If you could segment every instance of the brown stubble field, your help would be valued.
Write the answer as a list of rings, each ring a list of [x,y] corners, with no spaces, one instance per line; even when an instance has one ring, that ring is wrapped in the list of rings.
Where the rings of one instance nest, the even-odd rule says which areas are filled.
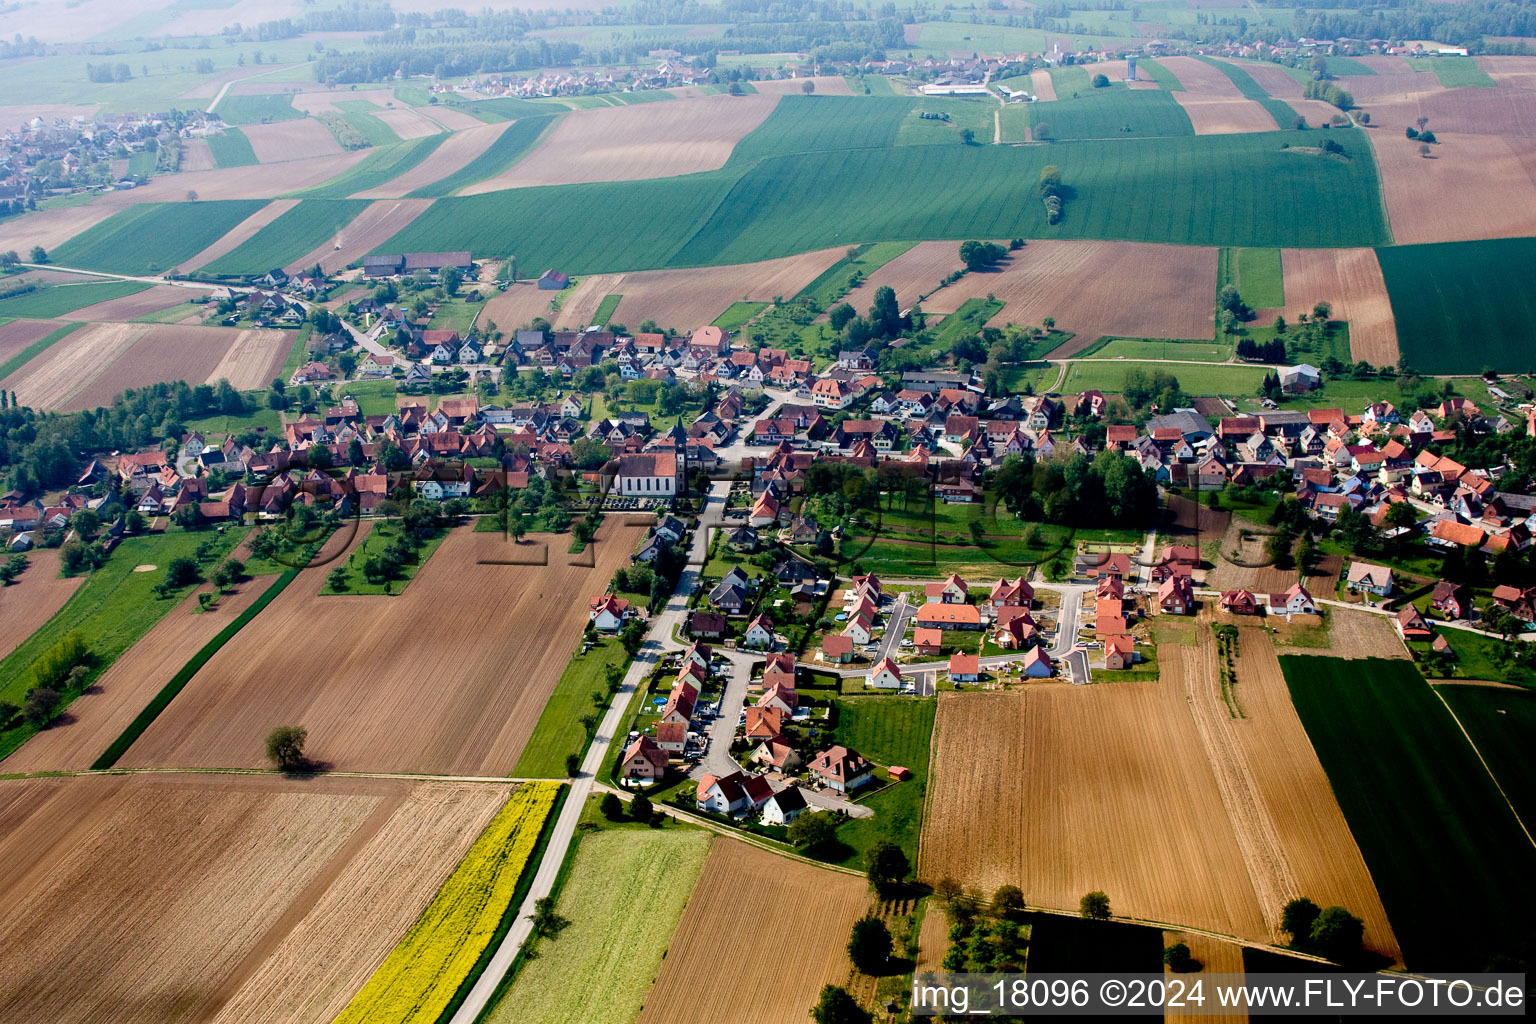
[[[25,254],[36,244],[50,250],[118,212],[118,204],[108,205],[97,200],[82,206],[60,207],[28,213],[24,216],[0,220],[0,251],[13,250]]]
[[[1165,930],[1163,934],[1164,948],[1180,942],[1188,946],[1192,958],[1200,963],[1200,972],[1193,975],[1176,975],[1170,967],[1165,967],[1165,975],[1170,982],[1177,976],[1190,985],[1202,974],[1223,974],[1240,976],[1244,974],[1243,947],[1198,933]],[[1226,1013],[1192,1013],[1167,1008],[1163,1018],[1166,1024],[1218,1024],[1225,1022],[1232,1024],[1246,1024],[1249,1018],[1246,1010],[1236,1010]]]
[[[1409,654],[1393,622],[1389,617],[1361,610],[1353,610],[1335,606],[1328,609],[1329,628],[1327,648],[1309,648],[1298,645],[1285,647],[1283,653],[1333,657],[1351,660],[1373,658],[1408,660]]]
[[[1242,96],[1235,84],[1218,69],[1188,57],[1158,58],[1158,63],[1176,76],[1187,91],[1171,91],[1170,95],[1185,109],[1197,134],[1211,134],[1273,131],[1276,127],[1275,121],[1261,105]]]
[[[65,579],[59,577],[60,562],[58,549],[43,548],[28,552],[28,567],[11,585],[0,587],[0,658],[7,656],[59,610],[84,580],[83,575]]]
[[[1388,366],[1396,364],[1399,354],[1395,320],[1378,260],[1373,249],[1283,249],[1282,266],[1288,311],[1309,311],[1317,302],[1326,301],[1332,305],[1332,318],[1349,322],[1351,355],[1356,360],[1366,360],[1373,365]]]
[[[623,274],[615,287],[608,289],[623,295],[612,319],[633,329],[645,318],[653,319],[660,327],[688,331],[711,322],[735,301],[771,302],[775,298],[795,295],[845,254],[846,249],[828,249],[754,263],[675,270],[651,270]]]
[[[313,267],[317,262],[327,274],[339,271],[402,229],[422,213],[432,203],[432,199],[392,199],[373,202],[336,236],[288,265],[287,271],[292,272]]]
[[[59,1024],[108,1020],[125,1024],[172,1024],[209,1019],[327,1024],[399,939],[512,789],[508,786],[376,780],[219,776],[102,776],[0,781],[0,856],[17,868],[0,881],[0,921],[7,931],[7,969],[0,977],[0,1016],[11,1022]]]
[[[112,664],[87,692],[72,702],[60,719],[30,739],[2,763],[6,772],[88,769],[154,697],[200,649],[256,600],[278,577],[266,576],[246,580],[221,597],[209,611],[198,613],[197,593],[190,595]],[[6,598],[0,593],[0,612]],[[206,584],[198,591],[211,591]]]
[[[777,103],[777,95],[720,96],[579,110],[564,115],[531,153],[497,176],[464,189],[461,194],[470,195],[527,186],[667,177],[716,169],[723,165],[738,141],[764,121]]]
[[[1400,244],[1531,236],[1536,231],[1536,138],[1526,137],[1447,133],[1427,159],[1419,155],[1419,144],[1403,137],[1404,119],[1410,124],[1417,115],[1397,115],[1395,110],[1371,133],[1394,240]]]
[[[873,906],[865,879],[796,862],[727,838],[716,838],[638,1020],[640,1024],[692,1024],[700,1019],[701,999],[707,999],[709,1019],[734,1024],[780,1024],[803,1019],[825,984],[846,985],[851,974],[845,947],[852,924]],[[722,956],[722,950],[764,950],[768,957]]]
[[[932,781],[919,858],[919,878],[932,882],[948,875],[988,892],[1005,883],[1019,884],[1031,904],[1074,911],[1082,894],[1095,889],[1109,893],[1115,914],[1192,926],[1261,942],[1270,934],[1182,689],[1162,682],[1133,682],[1082,687],[1042,683],[1023,692],[941,694],[933,739]]]
[[[413,190],[430,184],[458,171],[487,150],[513,122],[505,122],[500,124],[482,124],[477,127],[454,132],[417,165],[383,185],[355,194],[357,198],[381,199],[402,197]]]
[[[505,775],[516,761],[582,632],[589,598],[604,591],[616,567],[627,563],[643,529],[608,521],[594,549],[579,557],[564,554],[569,538],[533,536],[518,555],[548,547],[549,566],[483,564],[482,559],[510,558],[510,538],[456,528],[399,596],[318,596],[326,565],[308,570],[216,655],[121,760],[124,767],[257,767],[263,763],[262,738],[277,724],[300,724],[308,728],[310,755],[342,770]],[[595,568],[574,564],[594,556]]]
[[[525,325],[538,316],[549,320],[556,315],[548,307],[556,292],[538,290],[534,279],[528,279],[508,286],[504,291],[494,292],[483,308],[478,322],[485,323],[494,322],[505,332],[511,332]],[[637,327],[639,319],[632,322],[622,321],[632,327]]]
[[[183,141],[180,162],[177,168],[181,171],[204,171],[214,169],[217,165],[209,144],[206,139],[192,139]]]
[[[75,310],[67,314],[68,319],[74,321],[128,321],[167,309],[185,302],[192,298],[204,293],[197,290],[178,287],[173,285],[156,285],[138,293],[98,303]]]
[[[254,165],[158,176],[147,183],[132,190],[108,192],[86,207],[66,208],[48,213],[106,210],[108,215],[123,207],[146,202],[184,202],[189,191],[196,192],[199,200],[246,199],[274,198],[324,183],[347,171],[367,156],[372,150],[362,149],[353,152],[322,156],[294,154],[284,163]],[[77,227],[71,235],[85,228]],[[28,215],[24,222],[37,215]]]
[[[336,139],[323,123],[311,118],[304,118],[270,123],[243,126],[241,130],[247,137],[260,164],[302,160],[316,157],[340,155],[343,151]]]
[[[0,325],[0,362],[5,362],[63,325],[60,321],[49,320],[19,319]]]
[[[902,308],[931,292],[923,307],[929,313],[952,313],[967,299],[993,294],[1007,305],[989,323],[1039,324],[1047,315],[1076,336],[1052,356],[1069,355],[1103,336],[1166,338],[1209,338],[1213,330],[1210,296],[1216,279],[1215,248],[1122,242],[1036,240],[1010,255],[1000,270],[968,273],[956,283],[936,289],[943,277],[960,267],[957,242],[922,242],[870,274],[845,300],[863,309],[880,286],[892,286]]]
[[[581,279],[575,289],[563,299],[559,313],[553,317],[553,327],[558,330],[573,330],[588,326],[605,296],[610,293],[619,293],[624,274],[593,274]]]
[[[19,400],[35,408],[70,411],[106,406],[121,390],[167,380],[185,380],[191,384],[210,383],[226,376],[237,389],[260,388],[282,365],[293,343],[293,332],[150,323],[93,323],[82,327],[7,377],[4,385],[17,391]]]

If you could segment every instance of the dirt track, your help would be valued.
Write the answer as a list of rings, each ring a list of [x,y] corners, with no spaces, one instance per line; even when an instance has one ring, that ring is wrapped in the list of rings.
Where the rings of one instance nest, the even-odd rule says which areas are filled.
[[[1296,312],[1309,311],[1317,302],[1326,301],[1332,306],[1332,318],[1349,322],[1351,355],[1356,360],[1365,360],[1376,366],[1395,366],[1399,355],[1395,320],[1378,260],[1373,249],[1286,249],[1281,252],[1287,308]]]
[[[642,530],[609,521],[587,555],[566,556],[567,536],[548,540],[549,566],[483,564],[477,560],[538,555],[547,539],[539,535],[515,549],[507,537],[460,528],[453,531],[400,596],[317,596],[326,566],[306,572],[218,653],[121,761],[124,766],[255,767],[263,762],[262,738],[277,724],[297,723],[309,728],[311,754],[339,769],[497,775],[510,773],[586,622],[587,600],[605,589],[615,567],[628,561]],[[596,568],[573,566],[595,553]],[[321,649],[310,641],[315,637],[327,638]]]
[[[692,1024],[700,1020],[701,996],[707,991],[709,1019],[734,1024],[778,1024],[800,1020],[815,1003],[823,984],[847,984],[850,970],[845,949],[851,926],[872,904],[865,880],[786,860],[742,843],[717,837],[638,1020],[640,1024]],[[773,964],[771,981],[764,975],[764,960],[753,955],[724,955],[728,950],[761,950]]]
[[[83,575],[61,580],[58,575],[60,567],[59,549],[38,549],[27,553],[28,567],[10,586],[0,587],[0,659],[7,656],[60,609],[84,580]]]
[[[12,1022],[158,1024],[211,1020],[227,1002],[225,1020],[328,1023],[396,942],[509,792],[509,787],[330,779],[294,781],[276,777],[118,777],[19,780],[0,783],[0,854],[14,869],[0,883],[0,920],[6,921],[8,969],[0,975],[0,1014]]]

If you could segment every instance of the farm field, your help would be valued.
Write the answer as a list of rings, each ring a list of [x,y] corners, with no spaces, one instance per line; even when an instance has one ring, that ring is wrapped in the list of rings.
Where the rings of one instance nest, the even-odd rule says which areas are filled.
[[[236,128],[229,128],[224,134],[208,138],[205,142],[205,146],[213,160],[216,168],[248,166],[259,162],[246,136]],[[183,160],[184,170],[205,170],[210,168],[204,167],[186,167],[186,158],[184,154]]]
[[[193,656],[246,609],[274,582],[275,576],[247,578],[218,599],[211,610],[199,613],[197,593],[190,594],[102,673],[91,690],[72,701],[67,718],[40,732],[3,762],[6,772],[89,769],[152,699]],[[4,606],[6,592],[0,590],[0,609]],[[206,583],[197,592],[212,590]]]
[[[521,189],[441,200],[380,250],[433,250],[452,244],[494,257],[514,248],[522,266],[560,266],[571,273],[748,262],[860,240],[910,240],[916,238],[1096,237],[1198,244],[1309,246],[1361,245],[1386,238],[1369,149],[1358,130],[1336,133],[1351,153],[1349,161],[1279,147],[1313,140],[1303,132],[1075,143],[1070,147],[922,146],[801,154],[763,159],[739,176],[737,167],[679,178]],[[1034,190],[1040,169],[1047,161],[1061,166],[1064,178],[1077,192],[1060,225],[1048,226]],[[934,194],[930,181],[968,180],[969,188]],[[1326,202],[1336,215],[1322,220],[1299,212]],[[536,227],[554,220],[568,228],[554,235]],[[870,193],[885,197],[876,207],[866,202]]]
[[[530,279],[509,286],[503,291],[493,293],[482,309],[481,318],[483,322],[494,322],[504,331],[511,331],[526,325],[535,317],[550,318],[553,314],[549,307],[554,292],[537,290],[535,281]],[[632,321],[636,330],[642,317]]]
[[[563,294],[559,313],[551,319],[556,330],[576,330],[597,324],[596,315],[609,294],[617,294],[616,289],[623,275],[611,274],[598,274],[585,277],[573,288]]]
[[[0,660],[4,658],[56,613],[84,581],[84,577],[60,578],[60,555],[57,549],[38,549],[27,553],[28,567],[10,586],[0,587]]]
[[[588,652],[574,655],[567,664],[511,774],[521,778],[566,778],[565,759],[567,755],[582,752],[588,741],[586,730],[580,723],[580,716],[591,707],[591,695],[606,690],[604,674],[609,665],[623,669],[630,659],[616,639],[605,639]]]
[[[92,204],[119,209],[153,203],[184,204],[188,192],[195,192],[201,202],[271,199],[319,185],[335,178],[363,160],[370,151],[361,150],[337,155],[305,157],[277,164],[255,165],[162,175],[130,191],[115,191],[104,194]]]
[[[613,285],[609,290],[623,295],[612,319],[634,330],[643,319],[653,319],[661,327],[687,331],[713,320],[735,301],[771,302],[777,296],[794,296],[844,256],[843,250],[831,248],[752,264],[719,266],[689,270],[656,270],[631,272],[609,277]]]
[[[79,324],[61,324],[55,321],[23,319],[0,323],[0,380],[73,330],[78,329]]]
[[[339,155],[344,151],[332,133],[319,121],[307,117],[268,124],[250,124],[242,128],[242,133],[246,136],[259,163],[266,164],[323,156]]]
[[[106,405],[124,389],[177,378],[195,384],[226,378],[238,389],[260,388],[281,368],[293,344],[293,332],[147,323],[93,323],[75,332],[4,379],[5,385],[17,392],[19,400],[36,408],[74,411]]]
[[[1526,286],[1521,269],[1536,257],[1536,237],[1414,246],[1383,247],[1376,251],[1396,324],[1400,349],[1412,367],[1422,373],[1480,372],[1485,366],[1504,371],[1522,371],[1530,369],[1530,350],[1536,337],[1536,297]]]
[[[1227,249],[1219,262],[1219,280],[1236,286],[1245,302],[1257,311],[1281,308],[1285,305],[1283,269],[1281,250],[1271,248],[1249,248]]]
[[[1025,128],[1035,141],[1065,141],[1095,139],[1145,138],[1194,135],[1195,131],[1190,118],[1170,94],[1158,89],[1134,90],[1123,88],[1104,88],[1073,98],[1060,99],[1050,103],[1010,104],[1003,108],[1003,141],[1026,141]]]
[[[1185,90],[1174,95],[1176,100],[1188,113],[1198,134],[1250,131],[1260,132],[1289,127],[1293,116],[1285,104],[1272,98],[1239,68],[1229,64],[1221,64],[1191,57],[1173,56],[1159,59],[1160,67],[1178,78]]]
[[[9,1019],[83,1022],[102,1019],[147,1024],[199,1020],[328,1023],[420,911],[511,790],[505,785],[412,783],[403,781],[182,776],[57,778],[0,782],[7,828],[0,842],[6,861],[31,866],[0,883],[12,967],[0,981],[0,999]]]
[[[779,99],[773,96],[713,96],[700,99],[575,111],[565,115],[531,152],[503,172],[464,189],[466,196],[530,186],[667,177],[717,169],[725,164],[736,144],[766,119]]]
[[[1077,353],[1079,358],[1139,360],[1225,362],[1233,356],[1231,345],[1191,341],[1126,339],[1104,338],[1105,345]]]
[[[1395,241],[1402,245],[1536,235],[1536,203],[1497,201],[1496,196],[1518,197],[1536,186],[1536,138],[1483,135],[1454,135],[1434,147],[1430,159],[1419,156],[1419,143],[1404,139],[1400,125],[1393,135],[1386,124],[1373,136],[1386,204]]]
[[[707,986],[716,1018],[739,1024],[779,1024],[799,1017],[814,1005],[824,984],[846,984],[850,971],[845,948],[852,924],[872,906],[866,879],[794,862],[721,836],[715,840],[639,1018],[639,1024],[693,1024],[697,1019],[699,993]],[[750,957],[720,957],[720,949],[772,948],[778,969],[774,984],[764,984],[759,965]],[[816,892],[816,899],[805,899],[806,892]]]
[[[262,764],[261,739],[276,725],[298,719],[309,729],[311,753],[341,769],[479,774],[507,773],[517,760],[579,637],[589,596],[603,588],[617,565],[624,564],[638,542],[639,529],[609,522],[584,556],[565,556],[568,538],[533,536],[516,550],[503,535],[454,529],[402,594],[393,597],[318,596],[324,568],[306,570],[253,624],[227,643],[120,761],[123,766],[253,767]],[[329,659],[319,663],[298,646],[271,644],[270,638],[297,629],[336,637]],[[470,587],[483,599],[444,618],[440,628],[424,632],[409,625]],[[547,550],[550,566],[489,564],[481,559],[535,558]],[[522,623],[516,632],[489,628],[492,621]],[[393,654],[382,668],[375,652],[386,642]],[[375,707],[365,719],[354,713],[360,702]],[[568,563],[593,556],[594,569]]]
[[[497,175],[522,158],[558,118],[558,114],[543,114],[517,119],[509,125],[487,126],[496,130],[493,141],[473,158],[448,174],[439,176],[416,186],[409,195],[420,198],[434,198],[449,195],[464,187]],[[455,134],[456,139],[465,132]]]
[[[140,282],[108,281],[77,275],[70,275],[67,283],[40,282],[37,290],[0,300],[0,317],[48,319],[59,317],[112,300],[132,296],[151,287]]]
[[[1288,319],[1295,320],[1295,313],[1310,311],[1317,302],[1328,302],[1332,307],[1332,319],[1348,321],[1351,356],[1378,366],[1396,365],[1399,354],[1397,325],[1376,251],[1368,249],[1334,249],[1310,250],[1284,249],[1281,254]]]
[[[875,289],[889,284],[903,307],[914,304],[921,293],[933,292],[922,306],[929,313],[952,313],[968,300],[992,294],[1006,305],[990,322],[1038,325],[1047,316],[1078,336],[1066,347],[1073,350],[1108,334],[1134,337],[1195,338],[1211,336],[1216,250],[1189,246],[1163,246],[1140,243],[1040,240],[1012,253],[996,271],[973,271],[947,287],[936,289],[942,279],[961,266],[956,245],[950,242],[923,242],[871,273],[847,301],[867,305]]]
[[[1292,127],[1296,114],[1319,113],[1314,107],[1310,110],[1299,107],[1270,92],[1235,62],[1203,57],[1162,58],[1163,66],[1178,75],[1185,84],[1209,97],[1232,99],[1234,87],[1236,93],[1266,111],[1276,127],[1285,128]],[[1293,80],[1288,90],[1294,88],[1299,96],[1300,90]],[[1318,122],[1326,123],[1327,117]]]
[[[268,126],[272,122],[302,119],[306,114],[295,107],[289,93],[267,93],[253,94],[232,90],[219,105],[218,113],[226,123],[241,126],[250,125],[258,127]]]
[[[382,186],[426,160],[449,136],[435,135],[393,145],[358,152],[361,158],[336,168],[332,174],[308,183],[306,187],[294,194],[301,198],[344,198],[358,192]]]
[[[931,882],[948,875],[988,892],[1005,882],[1020,885],[1033,905],[1074,910],[1083,893],[1097,889],[1109,894],[1117,914],[1198,927],[1263,942],[1271,935],[1256,893],[1182,687],[1163,682],[1137,682],[1087,687],[1041,683],[1022,692],[940,694],[935,727],[930,810],[923,833],[918,877]],[[1171,662],[1177,649],[1164,645],[1161,654]]]
[[[97,202],[74,206],[59,206],[30,213],[26,216],[0,220],[0,251],[15,250],[21,253],[27,252],[35,245],[42,245],[51,255],[57,246],[103,222],[117,212],[117,208]]]
[[[343,200],[304,200],[288,209],[225,255],[206,264],[202,270],[216,276],[255,276],[298,259],[340,235],[349,224],[371,205],[366,199]]]
[[[201,270],[209,264],[220,260],[244,244],[262,230],[298,205],[298,199],[276,199],[263,205],[197,254],[184,260],[184,270]]]
[[[1435,686],[1435,691],[1450,709],[1528,830],[1536,819],[1536,776],[1528,754],[1529,739],[1536,724],[1536,692],[1495,686],[1445,684]]]
[[[334,273],[359,260],[380,241],[398,232],[428,208],[430,201],[404,199],[371,201],[352,221],[339,225],[334,236],[325,238],[316,247],[291,261],[283,268],[289,272],[310,268],[318,263],[325,272]]]
[[[183,304],[199,293],[183,288],[168,285],[150,287],[119,298],[110,299],[75,310],[68,314],[70,320],[87,321],[127,321],[149,316]]]
[[[357,198],[400,198],[418,188],[423,188],[458,173],[485,153],[507,129],[508,125],[482,125],[472,129],[452,133],[419,162],[388,182],[356,193]]]
[[[174,268],[183,260],[202,251],[264,205],[259,199],[170,203],[146,203],[128,208],[52,250],[52,260],[61,265],[133,275],[151,274]]]
[[[1287,656],[1280,660],[1293,701],[1374,878],[1410,970],[1435,963],[1437,970],[1481,969],[1493,955],[1526,948],[1533,900],[1528,888],[1507,885],[1510,876],[1536,868],[1536,853],[1456,724],[1411,663],[1399,661],[1351,662],[1337,659]],[[1456,934],[1457,943],[1443,942],[1445,934]]]
[[[572,923],[553,939],[540,942],[537,957],[530,959],[487,1017],[487,1024],[513,1024],[531,1020],[631,1024],[640,1012],[710,851],[712,837],[703,831],[614,829],[582,836],[557,903],[556,912]],[[595,978],[605,979],[602,985],[591,984]]]

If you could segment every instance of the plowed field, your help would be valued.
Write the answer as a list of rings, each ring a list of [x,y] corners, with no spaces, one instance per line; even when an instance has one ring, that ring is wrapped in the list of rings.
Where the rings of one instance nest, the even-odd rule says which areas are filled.
[[[0,974],[0,1015],[19,1024],[70,1024],[109,1020],[123,1024],[165,1024],[214,1020],[327,1024],[399,939],[511,790],[505,786],[324,779],[297,782],[277,777],[81,777],[0,782],[0,855],[14,868],[0,882],[0,918],[7,930],[7,970]]]
[[[1216,278],[1216,249],[1205,247],[1160,245],[1141,243],[1038,240],[1011,254],[1000,270],[970,273],[942,290],[936,287],[946,275],[960,267],[956,242],[923,242],[876,270],[846,299],[860,309],[868,305],[876,289],[888,285],[895,289],[899,305],[906,308],[923,293],[933,293],[922,303],[925,312],[952,313],[967,299],[993,294],[1007,305],[989,323],[1039,324],[1046,315],[1077,336],[1054,356],[1068,355],[1105,335],[1159,338],[1209,338],[1212,332],[1211,294]]]
[[[701,1019],[701,998],[708,998],[708,1019],[733,1024],[777,1024],[804,1019],[824,984],[847,984],[850,972],[845,946],[852,926],[872,905],[865,879],[801,864],[726,838],[716,839],[639,1018],[640,1024],[694,1024]],[[725,954],[725,950],[770,950],[774,977],[768,983],[758,956]]]
[[[185,141],[182,145],[182,149],[179,170],[184,171],[201,171],[210,170],[216,168],[216,162],[209,145],[206,139],[194,139]]]
[[[1405,139],[1400,117],[1382,121],[1381,131],[1371,133],[1394,239],[1401,244],[1528,236],[1536,234],[1536,151],[1536,138],[1466,134],[1447,135],[1428,158],[1420,157],[1418,143]]]
[[[493,294],[482,311],[481,322],[494,322],[505,332],[510,332],[529,323],[535,317],[551,318],[554,314],[549,309],[549,304],[556,293],[538,290],[533,279],[510,285],[505,291]],[[636,330],[642,317],[633,321],[620,321]]]
[[[715,169],[723,165],[738,141],[764,121],[777,103],[777,95],[711,96],[702,99],[647,103],[576,111],[564,116],[532,152],[502,174],[464,189],[465,196],[525,186],[667,177]]]
[[[410,107],[396,107],[369,112],[374,116],[381,120],[403,140],[407,140],[440,133],[442,129],[440,125]]]
[[[636,548],[641,529],[608,522],[584,556],[564,555],[569,538],[532,537],[518,555],[548,550],[549,566],[487,564],[481,559],[507,559],[511,541],[497,534],[455,529],[398,596],[318,596],[325,567],[308,570],[222,649],[119,762],[126,766],[254,767],[263,763],[263,738],[276,724],[297,723],[309,728],[309,754],[340,769],[493,775],[507,773],[515,763],[585,624],[588,599],[604,590],[613,572]],[[570,564],[595,557],[595,568]],[[326,637],[320,648],[304,638]]]
[[[618,285],[625,275],[619,274],[594,274],[582,279],[578,285],[562,302],[561,308],[554,320],[555,328],[561,330],[578,329],[589,325],[607,293],[619,293]]]
[[[342,150],[336,139],[321,122],[308,118],[264,124],[247,125],[242,128],[259,162],[265,164],[341,154]]]
[[[0,658],[4,658],[59,610],[84,580],[83,576],[62,579],[58,577],[60,565],[58,549],[38,549],[28,553],[29,566],[11,586],[0,587]]]
[[[1288,308],[1295,311],[1310,310],[1317,302],[1326,301],[1333,307],[1332,318],[1349,322],[1351,356],[1356,360],[1364,360],[1378,366],[1395,366],[1399,355],[1396,325],[1379,263],[1373,249],[1323,249],[1305,250],[1287,249],[1282,251],[1282,264]]]
[[[0,325],[0,363],[4,363],[38,341],[62,326],[59,321],[22,319]]]
[[[360,198],[399,198],[417,188],[430,184],[458,171],[485,152],[494,141],[509,127],[511,122],[484,125],[453,133],[418,164],[385,184],[356,194]]]
[[[198,295],[198,291],[169,285],[152,287],[144,291],[84,307],[68,314],[68,319],[78,321],[122,321],[131,320],[181,304]]]
[[[1163,681],[1094,686],[1044,685],[1013,693],[941,694],[935,727],[932,781],[919,861],[919,876],[927,882],[950,876],[988,891],[1004,883],[1019,884],[1029,902],[1050,908],[1075,909],[1082,894],[1095,889],[1108,892],[1116,914],[1194,926],[1259,941],[1270,934],[1183,689]],[[1178,648],[1162,645],[1159,656],[1172,658]]]
[[[29,213],[24,216],[0,219],[0,251],[13,250],[25,254],[36,244],[50,250],[118,212],[117,207],[96,201],[84,206],[61,207]]]
[[[1300,647],[1285,647],[1283,654],[1309,654],[1349,659],[1383,658],[1388,659],[1407,659],[1409,655],[1391,619],[1374,613],[1335,607],[1329,609],[1329,633],[1327,649],[1311,649]],[[1319,587],[1314,592],[1323,592]]]
[[[828,249],[755,263],[676,270],[641,271],[620,275],[616,286],[608,290],[624,295],[612,319],[633,329],[645,318],[654,319],[659,326],[685,331],[710,323],[735,301],[771,301],[778,296],[790,297],[798,292],[844,255],[844,249]]]

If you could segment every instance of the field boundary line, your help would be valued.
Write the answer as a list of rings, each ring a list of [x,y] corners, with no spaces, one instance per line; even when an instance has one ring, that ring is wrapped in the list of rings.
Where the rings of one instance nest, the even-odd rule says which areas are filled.
[[[1532,846],[1536,848],[1536,839],[1521,818],[1491,767],[1487,763],[1480,751],[1454,711],[1444,697],[1434,685],[1429,685],[1430,689],[1446,709],[1482,765],[1519,826]]]
[[[1381,163],[1377,156],[1375,144],[1371,131],[1356,125],[1365,137],[1370,152],[1377,185],[1377,200],[1388,239],[1385,246],[1393,246],[1397,244],[1387,204],[1387,196],[1385,184],[1381,170]],[[1373,251],[1384,246],[1372,246]]]
[[[284,776],[302,778],[328,778],[394,780],[417,782],[491,784],[525,784],[537,782],[562,782],[566,780],[542,777],[486,776],[464,776],[382,772],[348,771],[286,772],[257,768],[179,767],[110,767],[108,768],[42,770],[0,774],[0,782],[32,779],[103,775],[119,776],[145,774]]]
[[[144,732],[182,690],[191,679],[214,655],[297,577],[299,570],[289,570],[267,587],[255,601],[195,654],[154,697],[124,731],[92,765],[93,770],[110,768]]]

